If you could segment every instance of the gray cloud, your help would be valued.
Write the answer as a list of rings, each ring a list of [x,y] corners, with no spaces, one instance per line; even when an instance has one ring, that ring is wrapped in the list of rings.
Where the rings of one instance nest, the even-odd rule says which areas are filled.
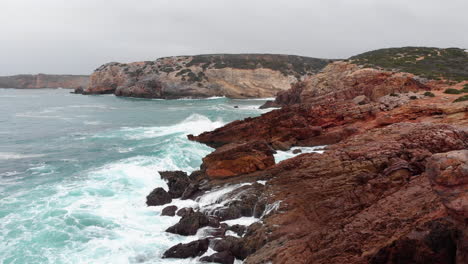
[[[59,73],[88,74],[101,64],[111,61],[124,62],[155,59],[163,56],[214,53],[279,53],[330,58],[344,58],[361,52],[384,47],[405,46],[468,47],[468,20],[466,16],[468,1],[464,0],[292,0],[285,1],[247,0],[126,0],[1,0],[0,5],[0,75],[24,73]]]

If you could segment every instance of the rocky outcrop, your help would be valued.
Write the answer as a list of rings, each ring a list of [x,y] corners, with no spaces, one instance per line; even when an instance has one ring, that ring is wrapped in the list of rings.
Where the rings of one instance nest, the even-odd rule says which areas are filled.
[[[6,76],[0,77],[0,88],[8,88],[29,89],[52,88],[58,88],[75,89],[80,88],[87,87],[89,82],[89,76],[83,75],[58,75],[40,74],[35,75],[24,75]]]
[[[274,102],[270,103],[265,106],[277,106],[290,105],[300,103],[326,103],[333,102],[337,100],[350,100],[358,96],[365,96],[371,100],[375,101],[384,95],[414,91],[429,90],[430,88],[414,75],[407,73],[386,71],[370,68],[363,68],[351,63],[342,61],[338,61],[330,64],[324,68],[322,72],[308,77],[292,86],[292,89],[278,93]]]
[[[179,222],[173,226],[169,227],[166,231],[172,233],[187,236],[191,235],[195,235],[198,229],[208,226],[215,227],[219,227],[219,221],[212,217],[207,216],[200,212],[193,212],[193,211],[183,215]]]
[[[468,263],[468,149],[455,151],[433,155],[429,160],[427,167],[427,173],[434,189],[441,199],[444,206],[460,231],[457,248],[456,263]]]
[[[189,258],[203,255],[207,250],[208,249],[209,241],[208,239],[200,239],[202,240],[197,240],[186,244],[182,244],[182,243],[176,245],[164,252],[163,257],[164,258]]]
[[[155,188],[146,198],[146,204],[149,206],[157,206],[166,204],[171,202],[172,200],[171,195],[161,187],[157,187],[159,188]]]
[[[203,162],[201,168],[205,175],[209,178],[213,179],[230,177],[253,172],[259,170],[263,170],[275,164],[273,155],[274,151],[265,141],[255,141],[255,142],[243,143],[233,143],[219,148],[212,153],[203,158]]]
[[[181,56],[161,58],[154,61],[127,63],[108,63],[96,69],[90,78],[89,87],[85,90],[85,94],[93,94],[114,93],[119,96],[125,96],[151,98],[208,97],[215,96],[224,96],[232,98],[246,98],[273,97],[277,92],[289,89],[291,84],[299,80],[304,76],[316,73],[327,64],[329,60],[287,55],[251,54],[241,54],[237,55],[225,54],[215,55]]]

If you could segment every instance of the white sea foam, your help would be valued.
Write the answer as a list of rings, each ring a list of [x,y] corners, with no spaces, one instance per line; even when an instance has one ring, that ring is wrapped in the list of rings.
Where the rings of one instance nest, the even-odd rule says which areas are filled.
[[[243,225],[248,226],[252,224],[260,221],[260,219],[259,218],[251,217],[243,217],[239,218],[230,220],[223,221],[222,223],[225,223],[229,225]]]
[[[279,149],[275,155],[274,153],[275,162],[278,163],[282,161],[296,156],[305,153],[318,153],[320,154],[324,152],[323,148],[326,146],[316,146],[314,147],[294,147],[287,151],[279,151]],[[301,152],[296,154],[293,153],[293,151],[298,149],[302,151]]]
[[[147,127],[125,127],[115,133],[109,133],[103,134],[103,133],[93,136],[99,138],[113,138],[117,137],[135,140],[154,138],[175,134],[179,134],[182,136],[189,134],[197,135],[203,132],[213,130],[224,125],[224,123],[222,120],[212,121],[207,117],[202,115],[197,114],[193,114],[181,122],[174,125],[169,126]]]
[[[43,154],[25,154],[10,152],[0,152],[0,160],[6,160],[17,159],[21,159],[34,158],[46,156]]]

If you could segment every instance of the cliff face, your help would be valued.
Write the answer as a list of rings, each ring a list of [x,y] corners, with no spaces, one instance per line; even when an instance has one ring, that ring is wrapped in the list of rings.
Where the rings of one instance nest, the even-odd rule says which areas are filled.
[[[413,91],[417,91],[423,89],[429,89],[426,84],[427,81],[408,73],[386,71],[370,68],[365,68],[348,62],[339,61],[328,64],[320,73],[315,75],[306,77],[301,81],[293,85],[292,89],[278,93],[274,102],[267,106],[275,106],[290,105],[300,103],[313,103],[329,101],[354,99],[357,96],[365,96],[369,100],[375,100],[387,94]]]
[[[192,194],[228,185],[243,183],[239,188],[227,193],[217,207],[209,212],[209,217],[222,221],[242,216],[259,217],[261,221],[244,228],[242,237],[229,236],[226,230],[239,229],[239,226],[219,226],[217,238],[208,237],[210,247],[217,252],[209,258],[236,257],[250,264],[271,263],[330,263],[371,264],[426,263],[441,264],[468,263],[467,249],[468,245],[468,169],[468,100],[459,100],[466,83],[460,83],[449,87],[458,90],[457,94],[444,93],[437,82],[424,81],[408,73],[400,73],[360,67],[346,62],[335,62],[326,67],[321,73],[307,78],[293,86],[291,90],[279,94],[283,107],[257,117],[233,122],[215,130],[195,136],[189,134],[189,139],[206,144],[217,149],[204,158],[200,170],[189,176],[193,182],[183,191]],[[317,146],[328,145],[322,154],[314,153],[302,154],[275,164],[272,160],[272,150],[287,150],[294,146]],[[183,218],[176,227],[187,225],[189,217]],[[180,247],[191,247],[181,243]]]
[[[242,55],[211,55],[185,56],[162,58],[155,61],[137,62],[125,64],[119,63],[108,63],[98,68],[90,77],[90,83],[84,94],[91,94],[114,93],[119,96],[125,96],[151,98],[207,97],[214,96],[224,96],[232,98],[246,98],[273,97],[277,92],[289,89],[291,84],[299,80],[304,76],[311,75],[323,68],[330,60],[326,60],[304,57],[284,55],[240,54]]]
[[[0,77],[0,88],[9,88],[28,89],[51,88],[59,88],[76,89],[82,87],[87,87],[89,80],[89,76],[81,75],[58,75],[39,74],[35,75],[22,75],[8,76]]]

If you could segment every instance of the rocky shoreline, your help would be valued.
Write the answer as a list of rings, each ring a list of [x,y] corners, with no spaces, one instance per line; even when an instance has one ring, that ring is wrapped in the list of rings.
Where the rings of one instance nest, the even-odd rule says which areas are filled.
[[[163,257],[172,258],[187,258],[200,257],[200,261],[223,263],[233,263],[236,258],[250,264],[277,263],[468,263],[468,201],[468,101],[457,101],[458,95],[443,92],[449,85],[443,82],[423,81],[412,75],[359,68],[344,62],[336,62],[308,80],[297,83],[288,91],[278,95],[274,104],[283,107],[257,117],[233,122],[215,130],[187,138],[217,149],[204,158],[200,170],[188,175],[183,172],[160,172],[161,177],[167,181],[169,190],[155,189],[147,198],[147,205],[169,205],[173,199],[191,199],[199,202],[195,208],[177,208],[171,205],[164,208],[163,214],[181,217],[177,224],[168,228],[167,232],[182,235],[200,235],[200,239],[186,244],[179,244],[167,250]],[[326,145],[324,153],[305,153],[275,164],[273,153],[297,146],[311,147]],[[244,225],[229,224],[230,220],[247,218],[252,221]],[[449,87],[461,90],[468,82],[462,82]]]

